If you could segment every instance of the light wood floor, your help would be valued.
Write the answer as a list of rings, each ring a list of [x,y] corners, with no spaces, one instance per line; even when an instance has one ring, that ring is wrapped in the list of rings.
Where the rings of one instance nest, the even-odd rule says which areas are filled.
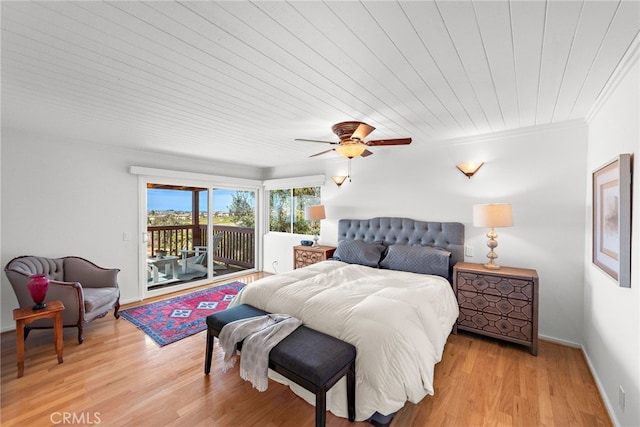
[[[110,312],[106,317],[92,322],[85,328],[83,345],[77,345],[75,329],[66,328],[64,335],[64,364],[57,364],[51,331],[33,330],[25,344],[25,375],[16,379],[15,333],[1,335],[1,422],[2,427],[61,425],[64,417],[69,421],[65,424],[116,426],[271,426],[294,427],[314,425],[314,408],[295,395],[286,387],[271,381],[267,392],[259,393],[239,377],[237,367],[222,374],[219,368],[222,355],[216,344],[211,376],[203,375],[205,331],[162,348],[125,319],[115,320]],[[538,356],[534,357],[524,348],[468,334],[460,333],[449,338],[443,359],[435,369],[435,394],[416,404],[407,403],[392,422],[392,427],[413,426],[571,426],[607,426],[611,423],[580,350],[544,341],[540,343]],[[326,425],[336,427],[365,427],[367,423],[352,423],[328,413]],[[259,273],[236,279],[248,283],[259,278]]]

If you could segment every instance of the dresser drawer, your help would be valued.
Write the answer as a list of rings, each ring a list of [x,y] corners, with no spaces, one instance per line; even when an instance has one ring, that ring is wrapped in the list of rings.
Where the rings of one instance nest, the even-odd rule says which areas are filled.
[[[483,312],[468,308],[461,307],[458,322],[458,327],[463,329],[482,332],[495,335],[507,337],[528,342],[532,341],[533,321],[526,319],[521,319],[488,312]]]
[[[515,298],[506,298],[499,296],[486,293],[480,293],[468,291],[458,291],[458,301],[459,307],[474,310],[482,313],[486,313],[528,321],[532,321],[533,317],[533,301]]]
[[[324,260],[325,258],[324,254],[322,253],[304,250],[297,250],[296,253],[296,267],[300,267],[310,265]]]
[[[534,293],[534,284],[533,280],[526,280],[515,278],[481,274],[466,272],[457,272],[457,285],[459,291],[467,291],[478,292],[489,295],[493,295],[504,298],[527,300],[532,301]]]
[[[324,246],[312,247],[299,245],[294,247],[294,269],[305,267],[328,259],[332,256],[336,248],[331,246]]]

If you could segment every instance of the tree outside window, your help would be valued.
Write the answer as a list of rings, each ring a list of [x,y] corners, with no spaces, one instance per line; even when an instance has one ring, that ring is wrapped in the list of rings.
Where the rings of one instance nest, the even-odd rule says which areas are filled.
[[[252,191],[237,191],[232,196],[232,202],[229,208],[229,216],[237,226],[253,228],[255,224],[255,193]]]
[[[291,233],[298,234],[313,234],[312,222],[305,220],[305,207],[320,204],[320,187],[306,187],[302,188],[270,190],[270,231]]]

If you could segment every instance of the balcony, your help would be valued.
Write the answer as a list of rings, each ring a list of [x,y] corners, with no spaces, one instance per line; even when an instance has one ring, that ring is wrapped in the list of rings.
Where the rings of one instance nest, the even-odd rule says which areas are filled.
[[[232,226],[213,225],[213,234],[222,233],[223,237],[217,249],[213,255],[213,260],[216,265],[214,269],[216,275],[222,275],[253,268],[255,267],[255,232],[253,228]],[[180,225],[148,226],[147,230],[149,237],[147,245],[147,258],[156,258],[159,251],[166,251],[166,256],[170,257],[174,256],[182,258],[182,250],[192,250],[198,246],[207,246],[207,224],[193,224]],[[172,280],[164,279],[159,281],[155,279],[150,282],[149,286],[159,285],[194,280],[194,278],[182,277],[176,272],[172,272]]]

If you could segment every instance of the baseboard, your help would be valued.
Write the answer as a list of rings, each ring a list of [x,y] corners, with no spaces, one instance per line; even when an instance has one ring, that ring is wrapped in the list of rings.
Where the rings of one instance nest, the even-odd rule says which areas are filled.
[[[0,334],[3,334],[9,332],[15,331],[15,325],[12,327],[8,327],[0,329]]]
[[[603,401],[609,416],[614,426],[621,426],[615,415],[615,412],[602,384],[584,346],[584,345],[565,340],[547,336],[539,335],[539,339],[579,349],[582,353],[593,378],[599,393]]]
[[[577,343],[553,337],[541,335],[539,335],[539,339],[555,343],[574,348],[582,349],[583,348],[582,344]]]
[[[580,346],[580,348],[586,361],[600,395],[603,401],[608,413],[611,420],[614,426],[621,426],[621,425],[617,418],[613,409],[613,406],[610,401],[601,382],[584,346]]]

